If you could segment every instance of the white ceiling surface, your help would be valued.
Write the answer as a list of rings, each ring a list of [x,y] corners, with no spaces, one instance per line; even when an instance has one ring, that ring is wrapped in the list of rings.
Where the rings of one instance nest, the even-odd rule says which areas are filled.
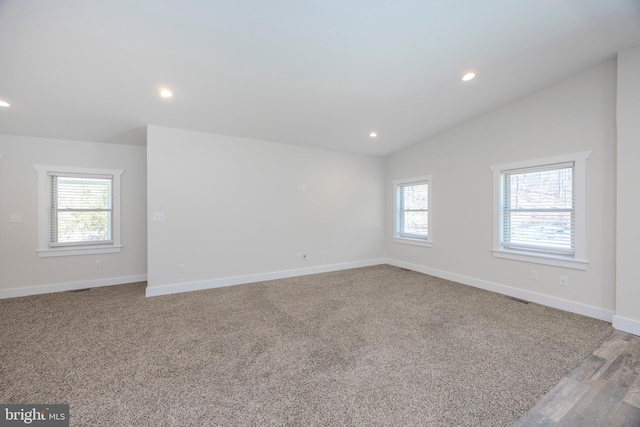
[[[0,134],[20,135],[88,141],[145,143],[144,125],[149,124],[367,154],[385,156],[440,133],[488,111],[611,58],[619,50],[640,44],[640,0],[332,0],[312,1],[290,0],[189,0],[0,0],[0,98],[13,104],[0,110]],[[167,85],[176,95],[170,100],[158,98],[157,88]],[[464,84],[459,78],[468,70],[477,71],[477,79]],[[380,136],[373,141],[367,135],[374,129]]]

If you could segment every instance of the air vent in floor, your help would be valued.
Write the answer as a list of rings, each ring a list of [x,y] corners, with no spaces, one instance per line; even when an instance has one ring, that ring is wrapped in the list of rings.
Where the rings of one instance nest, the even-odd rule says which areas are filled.
[[[511,300],[525,304],[530,304],[530,302],[528,301],[517,298],[516,297],[506,296],[507,299],[511,299]]]

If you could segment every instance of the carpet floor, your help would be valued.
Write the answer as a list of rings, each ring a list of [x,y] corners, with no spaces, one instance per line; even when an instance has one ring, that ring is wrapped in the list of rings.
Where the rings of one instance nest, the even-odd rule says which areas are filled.
[[[93,426],[336,425],[443,426],[509,426],[614,331],[609,323],[534,304],[525,304],[494,293],[386,265],[145,299],[145,282],[89,290],[0,300],[0,403],[69,403],[71,426]]]

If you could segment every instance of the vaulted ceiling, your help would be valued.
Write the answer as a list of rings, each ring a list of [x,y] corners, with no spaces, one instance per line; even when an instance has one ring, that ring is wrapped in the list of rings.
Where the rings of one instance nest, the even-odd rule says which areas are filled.
[[[296,0],[64,0],[0,0],[0,98],[12,106],[0,109],[0,133],[89,141],[144,143],[144,126],[150,124],[367,154],[386,156],[613,57],[617,51],[640,44],[640,1],[636,0],[339,0],[306,1]],[[173,90],[173,97],[164,99],[157,95],[162,86]],[[468,70],[478,75],[467,83],[460,80]],[[370,131],[377,131],[378,138],[369,138]]]

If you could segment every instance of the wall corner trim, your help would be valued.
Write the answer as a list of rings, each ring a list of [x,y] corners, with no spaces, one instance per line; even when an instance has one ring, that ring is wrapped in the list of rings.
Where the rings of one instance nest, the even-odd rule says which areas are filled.
[[[20,287],[5,289],[0,289],[0,299],[14,298],[19,297],[69,291],[82,289],[133,283],[147,281],[147,274],[142,275],[125,276],[99,279],[75,282],[43,285],[27,287]]]
[[[640,336],[640,321],[623,317],[622,316],[614,315],[613,317],[612,324],[615,329],[628,333]]]
[[[194,282],[181,283],[156,286],[147,286],[146,291],[146,296],[149,297],[201,290],[245,284],[280,279],[323,273],[384,264],[386,264],[386,259],[382,258],[313,267],[256,274],[241,276],[237,276]]]
[[[513,297],[558,309],[610,322],[614,316],[614,312],[610,310],[533,292],[512,287],[496,283],[445,271],[392,259],[387,259],[387,264],[456,282],[493,292]]]

